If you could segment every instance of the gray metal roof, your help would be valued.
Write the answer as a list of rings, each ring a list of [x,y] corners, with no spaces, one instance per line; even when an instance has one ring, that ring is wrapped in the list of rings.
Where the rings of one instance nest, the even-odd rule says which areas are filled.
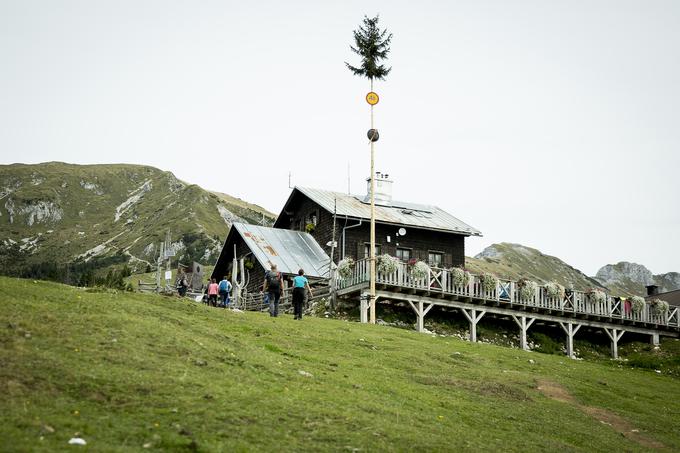
[[[329,272],[330,258],[323,250],[310,234],[305,232],[271,228],[262,226],[242,223],[233,223],[232,228],[236,229],[260,264],[266,269],[270,269],[270,264],[276,264],[279,272],[287,274],[297,274],[300,268],[304,269],[306,277],[328,278]]]
[[[465,235],[482,236],[481,232],[436,206],[418,204],[396,201],[392,201],[389,205],[376,203],[375,211],[376,215],[376,221],[398,225],[412,226],[421,228],[451,232]],[[302,187],[294,187],[299,191],[320,205],[326,210],[332,213],[334,209],[334,204],[337,199],[337,215],[363,219],[370,219],[370,204],[363,201],[364,197],[329,191]]]

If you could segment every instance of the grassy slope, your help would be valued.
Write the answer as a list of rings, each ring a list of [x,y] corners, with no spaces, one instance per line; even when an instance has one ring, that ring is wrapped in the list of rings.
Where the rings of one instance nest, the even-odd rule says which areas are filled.
[[[675,379],[647,372],[437,337],[391,328],[312,318],[295,323],[289,316],[273,319],[259,313],[233,313],[154,295],[97,293],[50,283],[0,278],[0,435],[6,449],[45,451],[65,449],[68,439],[78,433],[96,450],[138,450],[142,448],[216,450],[342,450],[355,448],[377,450],[417,450],[592,451],[632,451],[645,449],[569,403],[549,399],[536,390],[537,381],[546,379],[565,386],[580,403],[608,409],[632,422],[632,426],[671,449],[680,449],[680,387]],[[311,373],[314,377],[301,376],[300,370]]]
[[[210,192],[231,206],[231,211],[240,216],[242,212],[247,214],[247,216],[252,223],[260,223],[263,217],[267,225],[272,225],[277,215],[272,213],[260,206],[255,204],[249,203],[239,198],[219,192],[212,191],[214,192]]]
[[[466,257],[466,266],[472,273],[490,272],[502,278],[517,280],[521,278],[527,278],[539,282],[556,281],[566,287],[573,285],[575,289],[584,290],[591,287],[602,287],[600,283],[584,274],[556,257],[543,254],[539,250],[517,244],[506,243],[494,244],[485,250],[494,249],[497,256],[481,258],[474,258]]]

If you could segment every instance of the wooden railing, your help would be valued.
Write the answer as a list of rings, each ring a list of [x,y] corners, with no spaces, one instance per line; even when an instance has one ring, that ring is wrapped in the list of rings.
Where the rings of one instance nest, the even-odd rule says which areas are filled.
[[[512,306],[531,307],[584,315],[591,315],[621,320],[627,320],[680,328],[680,314],[677,307],[671,306],[667,312],[659,312],[647,303],[639,313],[635,313],[631,308],[627,308],[623,301],[607,295],[604,301],[599,302],[584,292],[567,290],[564,297],[549,297],[544,286],[538,286],[532,297],[522,299],[516,281],[500,279],[496,287],[489,291],[483,289],[479,276],[473,275],[468,285],[455,285],[451,278],[451,273],[448,269],[430,268],[427,278],[415,279],[411,273],[411,265],[398,263],[395,271],[388,274],[377,272],[376,283],[407,289],[413,289],[490,301],[503,302]],[[339,278],[336,284],[339,291],[369,282],[370,267],[367,258],[356,262],[349,277]]]
[[[264,302],[264,293],[260,292],[244,292],[239,303],[234,306],[240,309],[250,311],[261,311],[268,308],[270,306]],[[304,309],[308,308],[309,304],[316,300],[330,297],[330,286],[313,287],[313,297],[306,296]],[[279,302],[279,310],[284,311],[292,306],[292,287],[284,288],[284,289]]]

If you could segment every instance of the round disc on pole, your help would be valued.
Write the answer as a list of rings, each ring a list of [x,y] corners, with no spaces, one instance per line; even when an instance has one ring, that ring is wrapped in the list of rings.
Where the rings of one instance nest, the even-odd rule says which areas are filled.
[[[368,104],[372,105],[372,106],[377,104],[379,101],[379,97],[377,93],[373,92],[369,92],[366,96],[366,100]]]

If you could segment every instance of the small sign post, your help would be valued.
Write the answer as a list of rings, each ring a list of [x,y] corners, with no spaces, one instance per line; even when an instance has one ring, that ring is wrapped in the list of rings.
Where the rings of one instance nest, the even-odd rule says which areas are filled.
[[[372,106],[376,105],[379,101],[379,97],[377,93],[376,93],[372,91],[366,95],[366,100],[368,104]]]

